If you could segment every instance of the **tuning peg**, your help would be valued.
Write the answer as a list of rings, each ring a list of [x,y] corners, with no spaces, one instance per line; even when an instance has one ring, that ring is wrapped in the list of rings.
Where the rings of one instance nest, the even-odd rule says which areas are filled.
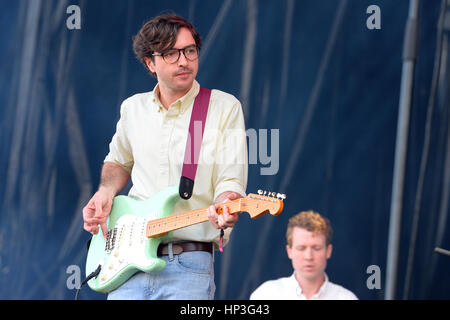
[[[257,191],[258,195],[262,195],[263,193],[263,191],[261,190],[259,190]]]
[[[271,192],[270,196],[271,194],[271,197],[276,197],[276,193],[275,192]]]
[[[282,194],[278,193],[277,196],[278,199],[282,200],[286,199],[286,195],[284,194]]]

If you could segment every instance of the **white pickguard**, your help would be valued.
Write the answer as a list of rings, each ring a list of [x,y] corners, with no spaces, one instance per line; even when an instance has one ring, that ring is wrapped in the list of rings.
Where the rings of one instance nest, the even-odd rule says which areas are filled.
[[[142,268],[147,268],[154,264],[154,261],[147,258],[145,254],[147,241],[146,232],[146,228],[147,222],[156,218],[158,214],[154,213],[145,218],[127,214],[120,217],[113,228],[116,229],[116,235],[114,243],[100,275],[100,283],[104,283],[108,281],[126,267],[132,265]]]

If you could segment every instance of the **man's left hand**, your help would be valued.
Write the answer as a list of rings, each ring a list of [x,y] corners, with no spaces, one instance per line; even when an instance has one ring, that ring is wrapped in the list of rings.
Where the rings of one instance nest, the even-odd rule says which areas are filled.
[[[229,227],[233,227],[238,220],[238,212],[231,214],[227,206],[224,206],[222,215],[216,212],[220,205],[229,201],[237,199],[242,198],[242,195],[238,194],[239,193],[227,191],[219,195],[216,200],[214,205],[210,206],[207,211],[207,215],[210,222],[216,229],[225,229]]]

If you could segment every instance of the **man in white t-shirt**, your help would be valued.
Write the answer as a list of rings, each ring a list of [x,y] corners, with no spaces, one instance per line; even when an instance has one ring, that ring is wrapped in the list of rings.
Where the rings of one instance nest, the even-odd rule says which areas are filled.
[[[328,259],[331,257],[332,249],[331,239],[332,235],[332,229],[329,220],[314,211],[303,211],[289,219],[286,235],[287,241],[286,249],[289,258],[292,262],[294,272],[291,276],[265,282],[256,289],[250,296],[250,300],[358,300],[355,294],[341,286],[330,282],[325,271]]]

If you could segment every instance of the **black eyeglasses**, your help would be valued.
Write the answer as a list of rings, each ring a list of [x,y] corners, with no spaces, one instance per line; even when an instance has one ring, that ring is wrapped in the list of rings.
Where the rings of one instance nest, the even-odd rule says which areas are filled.
[[[182,51],[186,59],[190,61],[194,61],[198,59],[199,55],[199,51],[197,46],[195,45],[191,45],[181,49],[171,49],[165,52],[161,53],[153,53],[152,56],[162,56],[165,62],[171,64],[176,63],[179,59]]]

